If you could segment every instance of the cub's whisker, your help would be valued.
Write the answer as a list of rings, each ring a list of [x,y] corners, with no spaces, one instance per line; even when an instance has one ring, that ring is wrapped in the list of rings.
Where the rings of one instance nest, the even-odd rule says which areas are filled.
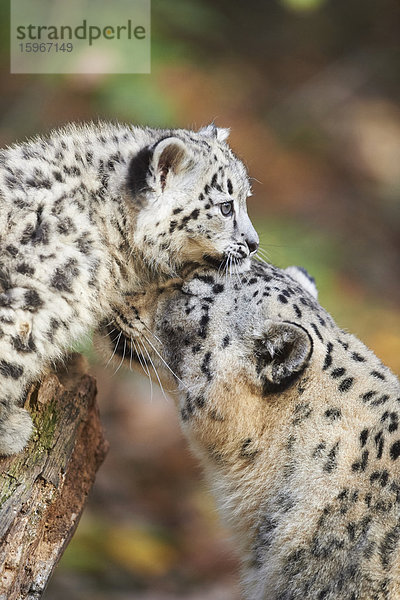
[[[112,329],[111,331],[101,337],[105,338],[109,336],[118,329],[116,328]]]
[[[122,356],[121,360],[119,364],[115,370],[113,374],[114,375],[116,374],[122,365],[125,357],[126,349],[126,338],[124,335],[124,347]]]
[[[232,255],[230,255],[229,266],[229,279],[232,279],[232,263],[233,259]]]
[[[254,257],[255,257],[255,259],[264,264],[268,265],[269,263],[257,253]]]
[[[179,382],[185,387],[187,387],[184,383],[171,368],[159,352],[147,337],[143,334],[143,336],[146,341],[151,347],[166,367]]]
[[[142,368],[146,371],[145,372],[148,376],[150,384],[150,401],[152,404],[153,398],[153,384],[151,375],[150,370],[147,364],[146,363],[146,359],[142,350],[140,350],[143,360]],[[147,349],[143,343],[142,345],[148,356],[148,352]],[[139,340],[137,340],[138,344],[139,346]],[[136,349],[136,344],[135,346],[135,351]]]
[[[133,354],[133,339],[131,334],[130,339],[130,357],[129,368],[131,372],[133,372],[132,368]]]
[[[228,281],[228,272],[230,261],[230,257],[231,259],[230,253],[227,258],[227,260],[225,268],[225,285],[227,285]]]
[[[114,350],[107,363],[106,362],[106,367],[108,367],[108,366],[112,360],[115,354],[122,334],[122,331],[120,331],[119,336],[118,334],[117,340],[115,344]]]
[[[146,365],[145,364],[143,361],[143,356],[140,355],[139,350],[134,340],[131,335],[131,341],[132,341],[135,352],[138,358],[139,363],[141,366],[145,375],[147,375],[151,380],[151,377]]]
[[[259,246],[257,253],[258,253],[266,259],[269,260],[269,254],[264,248]]]
[[[236,258],[234,258],[234,271],[237,279],[240,286],[241,287],[243,286],[243,282],[239,272],[238,266],[238,262]]]
[[[220,275],[221,269],[222,267],[222,272],[224,272],[224,269],[226,265],[228,260],[228,256],[224,258],[224,259],[221,263],[218,269],[217,275]]]
[[[167,396],[166,395],[162,384],[156,368],[154,364],[150,354],[144,343],[142,341],[143,347],[147,355],[157,379],[163,395],[166,401],[168,402]],[[144,336],[146,340],[147,341],[148,341],[146,337]]]
[[[155,339],[161,346],[163,345],[161,341],[156,334],[154,334],[150,328],[142,321],[140,321],[141,323],[146,329]]]

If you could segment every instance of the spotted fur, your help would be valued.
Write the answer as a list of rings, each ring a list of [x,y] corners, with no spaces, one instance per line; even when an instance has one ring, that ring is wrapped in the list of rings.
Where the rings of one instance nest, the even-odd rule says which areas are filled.
[[[104,338],[113,350],[116,338],[118,359],[151,368],[151,361],[174,392],[183,430],[202,464],[224,520],[232,530],[242,562],[243,596],[249,600],[394,600],[400,598],[400,432],[399,425],[400,387],[398,379],[354,336],[341,330],[317,301],[315,287],[309,278],[304,288],[304,273],[291,269],[287,272],[254,262],[240,283],[203,269],[192,273],[183,285],[179,281],[134,297],[118,314],[109,337]],[[160,357],[161,353],[176,375],[175,379]]]
[[[39,375],[49,361],[59,357],[72,342],[92,328],[103,318],[110,319],[113,305],[122,302],[125,293],[139,290],[150,281],[176,275],[185,263],[210,261],[218,265],[224,260],[243,261],[257,249],[258,239],[246,213],[246,197],[251,193],[245,167],[233,154],[225,142],[228,132],[211,126],[196,132],[184,130],[157,130],[107,124],[82,126],[70,126],[45,138],[38,138],[0,151],[0,454],[18,452],[26,443],[32,428],[30,417],[18,404],[27,384]]]

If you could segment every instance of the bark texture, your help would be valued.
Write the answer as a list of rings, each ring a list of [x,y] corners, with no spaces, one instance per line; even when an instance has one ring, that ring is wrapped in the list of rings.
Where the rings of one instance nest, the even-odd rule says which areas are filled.
[[[46,375],[41,382],[29,391],[25,405],[32,415],[35,426],[35,433],[26,449],[21,453],[12,457],[0,458],[0,600],[36,600],[40,598],[55,567],[77,526],[89,492],[94,482],[96,472],[107,452],[107,443],[104,438],[96,402],[96,384],[94,379],[86,373],[86,363],[80,355],[74,353],[63,367]]]

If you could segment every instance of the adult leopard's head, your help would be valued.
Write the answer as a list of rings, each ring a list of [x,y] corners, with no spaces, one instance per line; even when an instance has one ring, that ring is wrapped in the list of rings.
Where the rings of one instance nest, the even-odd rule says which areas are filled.
[[[134,243],[148,265],[152,265],[158,271],[170,274],[179,271],[180,267],[189,262],[209,262],[219,266],[225,261],[228,267],[231,262],[241,263],[258,250],[258,236],[247,214],[246,199],[251,194],[248,174],[243,164],[233,153],[226,143],[229,131],[210,125],[196,133],[185,130],[174,130],[143,149],[131,160],[128,178],[128,190],[138,208],[134,236]]]
[[[195,398],[242,394],[268,398],[290,389],[308,366],[314,353],[313,329],[304,318],[300,321],[298,301],[305,312],[308,305],[320,310],[315,301],[317,291],[309,276],[305,271],[292,267],[285,272],[271,266],[251,261],[250,269],[239,278],[226,278],[220,273],[205,267],[196,268],[183,279],[170,279],[162,285],[150,284],[141,292],[125,295],[125,302],[113,310],[113,320],[106,319],[101,325],[97,345],[107,358],[118,366],[123,364],[142,369],[146,374],[166,383],[169,390],[180,388],[180,402],[184,421],[189,395],[193,401],[193,412],[199,401]],[[188,391],[197,390],[194,398]]]

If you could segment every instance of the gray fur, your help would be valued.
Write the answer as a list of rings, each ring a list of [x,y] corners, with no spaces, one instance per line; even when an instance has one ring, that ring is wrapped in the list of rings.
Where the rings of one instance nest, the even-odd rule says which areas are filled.
[[[242,564],[243,597],[249,600],[397,600],[400,596],[400,382],[359,339],[340,329],[315,298],[315,293],[299,284],[297,274],[254,262],[248,272],[233,280],[203,269],[191,273],[184,282],[176,281],[146,291],[146,295],[134,295],[116,316],[111,335],[101,339],[108,344],[108,355],[115,348],[119,363],[124,359],[141,368],[134,350],[138,339],[161,376],[173,391],[183,430],[200,460],[222,516],[231,529]],[[176,375],[175,381],[160,354]]]

